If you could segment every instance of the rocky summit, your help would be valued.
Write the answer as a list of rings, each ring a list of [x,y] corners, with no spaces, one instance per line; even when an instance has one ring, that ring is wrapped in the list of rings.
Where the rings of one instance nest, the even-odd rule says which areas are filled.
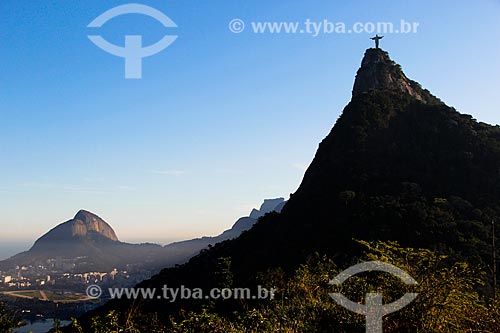
[[[40,266],[45,267],[50,260],[64,261],[68,264],[59,270],[75,272],[102,271],[110,271],[115,268],[124,268],[128,265],[137,265],[145,268],[154,267],[163,256],[164,250],[162,246],[154,244],[132,244],[121,242],[112,227],[100,217],[88,211],[80,210],[73,218],[58,225],[39,238],[29,250],[18,254],[0,263],[0,267],[8,268],[18,266]],[[161,263],[167,265],[171,263],[166,261]]]
[[[430,104],[437,104],[442,102],[427,90],[422,88],[418,82],[408,79],[402,70],[400,65],[391,60],[388,53],[381,49],[371,48],[366,50],[361,66],[357,72],[355,81],[352,93],[353,97],[362,93],[366,93],[375,90],[385,90],[407,94],[422,102]]]
[[[43,243],[48,242],[64,242],[73,240],[75,238],[83,238],[98,241],[111,241],[118,242],[119,240],[115,232],[111,226],[98,216],[90,212],[81,209],[75,216],[74,218],[57,226],[38,239],[34,246],[35,247],[39,246]]]

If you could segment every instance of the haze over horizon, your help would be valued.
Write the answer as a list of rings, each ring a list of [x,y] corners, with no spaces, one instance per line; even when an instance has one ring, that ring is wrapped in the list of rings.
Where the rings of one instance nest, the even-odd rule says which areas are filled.
[[[418,34],[386,34],[380,46],[404,67],[405,73],[461,112],[471,114],[480,121],[498,125],[498,89],[500,77],[500,53],[498,21],[499,1],[483,0],[474,6],[450,1],[409,3],[385,1],[359,4],[317,1],[315,5],[293,1],[284,4],[256,1],[250,6],[243,1],[197,2],[149,1],[143,2],[164,12],[177,23],[178,40],[164,52],[143,61],[143,80],[123,80],[123,60],[104,53],[89,42],[87,24],[104,11],[124,2],[70,1],[37,2],[31,5],[12,0],[0,3],[2,23],[0,62],[2,112],[0,150],[4,159],[0,165],[4,178],[0,186],[1,213],[0,258],[29,248],[34,240],[58,224],[71,219],[78,210],[86,209],[100,216],[114,228],[122,241],[168,243],[173,241],[221,233],[266,198],[285,197],[296,190],[319,142],[327,135],[351,95],[351,87],[365,49],[371,47],[370,34],[323,35],[316,37],[302,35],[230,33],[227,23],[235,17],[250,21],[296,21],[328,19],[339,22],[385,21],[397,23],[401,20],[419,22]],[[119,45],[125,34],[142,34],[146,44],[155,43],[164,33],[164,27],[150,19],[134,15],[115,19],[102,28],[102,34]]]

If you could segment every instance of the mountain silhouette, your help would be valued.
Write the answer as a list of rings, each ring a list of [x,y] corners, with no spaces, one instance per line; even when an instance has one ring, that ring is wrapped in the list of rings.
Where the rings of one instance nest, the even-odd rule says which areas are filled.
[[[358,70],[353,88],[352,95],[354,97],[360,94],[369,92],[375,90],[381,91],[382,90],[402,93],[407,94],[420,101],[427,104],[441,104],[442,102],[427,90],[422,88],[418,82],[408,79],[402,70],[400,65],[391,60],[387,52],[380,49],[371,48],[366,51],[362,61],[361,66]]]
[[[33,249],[46,246],[51,246],[60,241],[65,242],[75,240],[92,240],[97,242],[102,241],[106,241],[119,242],[118,238],[113,228],[98,216],[85,210],[80,210],[73,219],[70,220],[57,226],[38,239],[35,243]]]
[[[352,98],[331,131],[321,143],[297,191],[292,195],[280,214],[274,213],[264,216],[249,230],[236,239],[223,242],[193,258],[186,264],[179,267],[166,269],[151,279],[141,283],[139,287],[160,288],[164,285],[209,288],[217,286],[218,258],[230,258],[235,286],[242,287],[256,284],[256,277],[271,268],[281,267],[285,273],[293,271],[315,253],[324,254],[334,258],[338,264],[351,262],[361,251],[356,240],[394,240],[405,246],[430,248],[453,259],[461,259],[486,266],[491,262],[491,222],[500,216],[500,127],[478,122],[469,115],[461,114],[438,99],[418,83],[407,78],[400,67],[382,49],[367,49],[354,84]],[[180,309],[196,309],[204,305],[199,301],[179,301],[174,304],[155,299],[143,301],[143,311],[173,313]],[[104,314],[111,309],[125,309],[131,305],[127,302],[114,300],[95,312]]]
[[[230,229],[226,230],[218,236],[210,237],[205,237],[182,241],[169,244],[165,246],[168,255],[174,254],[183,260],[177,260],[175,264],[183,263],[199,252],[201,250],[218,243],[236,238],[242,233],[251,229],[253,225],[257,222],[259,218],[269,213],[276,212],[280,213],[286,202],[283,198],[278,198],[274,199],[265,199],[259,209],[253,208],[249,216],[239,218]]]
[[[132,244],[121,242],[112,227],[97,215],[81,209],[74,218],[58,225],[35,241],[34,245],[27,251],[0,262],[0,266],[4,268],[13,266],[46,265],[48,260],[53,259],[67,260],[65,265],[57,268],[62,271],[84,272],[93,271],[110,271],[115,268],[126,268],[128,264],[152,265],[163,252],[162,246],[154,244]]]
[[[285,202],[283,198],[266,199],[259,209],[253,209],[250,216],[240,218],[231,228],[214,237],[205,237],[173,243],[163,246],[149,243],[139,244],[131,244],[120,241],[112,227],[98,216],[88,211],[80,210],[74,218],[58,225],[35,241],[34,245],[27,251],[0,262],[0,267],[6,268],[18,266],[26,266],[39,264],[45,265],[49,259],[69,259],[73,262],[60,270],[68,271],[84,272],[93,271],[110,271],[115,268],[124,268],[133,265],[156,271],[162,268],[184,263],[204,249],[220,242],[238,237],[241,233],[250,229],[257,221],[261,217],[268,213],[281,211]]]

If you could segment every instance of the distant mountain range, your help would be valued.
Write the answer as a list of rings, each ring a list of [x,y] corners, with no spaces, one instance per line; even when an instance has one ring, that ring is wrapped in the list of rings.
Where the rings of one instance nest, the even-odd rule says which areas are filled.
[[[268,213],[275,212],[281,212],[286,202],[283,198],[279,198],[275,199],[266,199],[259,209],[253,209],[249,216],[238,219],[231,229],[226,230],[220,235],[213,237],[205,237],[184,241],[173,243],[165,246],[165,249],[169,255],[174,254],[180,258],[186,260],[196,253],[210,245],[214,245],[223,241],[236,238],[246,231],[250,230],[254,224],[258,221],[258,219]]]
[[[4,269],[17,266],[24,266],[44,264],[51,259],[61,259],[70,260],[72,264],[68,267],[61,267],[60,270],[70,270],[76,272],[101,271],[110,271],[115,268],[124,268],[131,265],[139,265],[146,268],[160,268],[182,263],[186,261],[201,250],[222,241],[238,237],[243,232],[248,230],[265,214],[273,211],[280,212],[286,201],[282,198],[265,200],[259,209],[253,209],[249,216],[240,218],[230,229],[215,237],[205,237],[174,243],[164,246],[149,243],[143,244],[131,244],[120,241],[112,227],[97,215],[81,209],[74,218],[58,225],[39,238],[29,250],[18,254],[6,260],[0,262],[0,267]]]

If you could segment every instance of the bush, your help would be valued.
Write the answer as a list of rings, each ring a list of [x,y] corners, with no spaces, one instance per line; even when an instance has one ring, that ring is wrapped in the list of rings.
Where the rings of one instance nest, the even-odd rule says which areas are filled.
[[[289,278],[280,269],[261,276],[263,285],[274,286],[278,289],[277,298],[250,307],[245,311],[236,311],[231,315],[221,315],[212,304],[198,312],[183,312],[177,317],[171,317],[163,324],[140,315],[140,311],[131,312],[124,316],[127,320],[123,325],[119,324],[119,316],[115,311],[93,320],[92,333],[140,333],[167,332],[218,333],[325,332],[365,332],[365,316],[353,313],[334,302],[328,293],[340,292],[352,301],[364,304],[366,293],[382,292],[384,304],[393,302],[408,292],[418,293],[418,297],[406,307],[383,318],[384,332],[439,332],[448,333],[472,331],[491,332],[500,332],[500,299],[492,300],[483,299],[476,290],[482,283],[483,273],[479,269],[462,262],[450,263],[447,258],[426,249],[403,248],[395,242],[360,242],[367,250],[361,261],[381,261],[395,265],[413,277],[419,284],[412,286],[406,285],[399,279],[385,272],[367,272],[351,277],[340,286],[332,286],[329,282],[341,271],[331,259],[315,255]]]

